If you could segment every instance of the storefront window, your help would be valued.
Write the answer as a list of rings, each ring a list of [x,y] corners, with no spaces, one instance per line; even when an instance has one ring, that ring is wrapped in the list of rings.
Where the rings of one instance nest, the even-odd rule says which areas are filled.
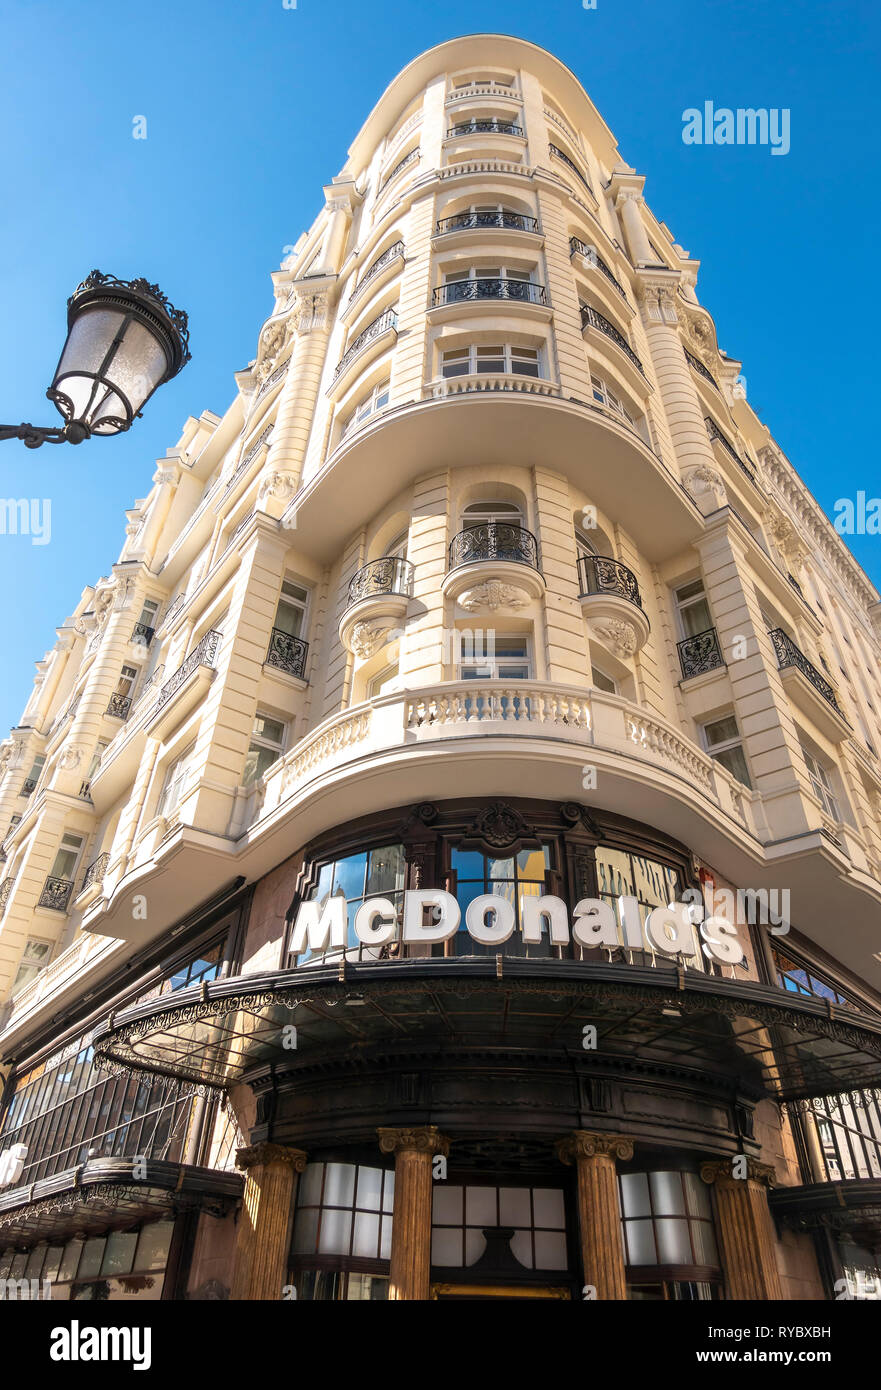
[[[139,1231],[117,1232],[85,1240],[74,1238],[63,1244],[36,1247],[29,1255],[7,1250],[0,1258],[0,1278],[26,1278],[50,1282],[52,1300],[125,1301],[136,1299],[156,1300],[161,1297],[170,1245],[174,1228],[174,1221],[158,1221],[146,1225]]]
[[[387,897],[397,909],[399,921],[401,917],[406,866],[403,845],[387,845],[321,864],[317,883],[307,898],[323,907],[330,897],[342,897],[346,902],[347,934],[346,958],[355,961],[382,958],[390,953],[390,947],[376,948],[363,945],[355,935],[354,922],[356,912],[365,899],[373,897]],[[312,952],[307,949],[297,957],[297,965],[338,957],[340,951]]]
[[[619,897],[635,897],[639,902],[640,917],[644,920],[648,913],[659,907],[664,907],[682,899],[682,879],[677,870],[652,859],[607,845],[598,845],[596,851],[598,895],[614,909],[621,943],[630,964],[649,965],[670,961],[669,957],[654,954],[649,950],[626,947]],[[693,927],[691,933],[693,952],[685,957],[688,967],[705,970],[708,964],[702,951],[698,929]]]
[[[315,1300],[375,1300],[387,1297],[387,1275],[391,1249],[392,1219],[394,1199],[394,1170],[370,1166],[337,1162],[308,1163],[299,1180],[291,1252],[293,1271],[289,1281],[297,1290],[297,1297]]]
[[[676,1267],[687,1279],[687,1269],[705,1271],[719,1267],[714,1233],[711,1203],[707,1187],[695,1173],[675,1171],[623,1174],[619,1176],[622,1223],[626,1263],[632,1274],[635,1270],[646,1271],[653,1267]],[[645,1281],[636,1279],[634,1283],[655,1282],[650,1278]]]
[[[431,1263],[439,1268],[468,1268],[480,1261],[487,1251],[487,1236],[496,1231],[509,1238],[509,1250],[525,1271],[565,1271],[568,1267],[564,1190],[557,1188],[521,1186],[453,1185],[444,1183],[435,1186],[433,1197]]]
[[[551,851],[547,844],[538,848],[523,850],[515,856],[501,858],[491,857],[476,850],[452,849],[451,865],[456,875],[456,896],[462,914],[459,931],[450,948],[458,955],[477,955],[496,954],[500,947],[480,945],[466,930],[465,916],[468,906],[475,898],[488,894],[504,898],[513,906],[515,914],[515,932],[502,947],[505,953],[533,957],[548,956],[554,953],[546,934],[538,944],[524,944],[521,933],[522,899],[526,897],[538,898],[547,892],[546,877],[551,865]]]

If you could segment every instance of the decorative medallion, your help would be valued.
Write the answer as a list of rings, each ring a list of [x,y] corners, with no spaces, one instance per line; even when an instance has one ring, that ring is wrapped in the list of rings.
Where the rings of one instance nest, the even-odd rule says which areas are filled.
[[[457,600],[459,606],[467,611],[485,610],[493,612],[503,608],[521,609],[529,605],[529,595],[518,587],[495,580],[490,580],[464,591]]]

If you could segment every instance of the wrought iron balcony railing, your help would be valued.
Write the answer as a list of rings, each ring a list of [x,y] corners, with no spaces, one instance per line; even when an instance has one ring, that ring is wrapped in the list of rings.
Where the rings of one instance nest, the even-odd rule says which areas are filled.
[[[683,679],[687,679],[725,666],[715,627],[687,638],[677,644]]]
[[[304,675],[309,643],[292,635],[273,627],[265,664],[278,668],[287,674],[300,679],[305,679]]]
[[[515,301],[547,306],[548,299],[545,287],[531,282],[501,277],[476,277],[465,280],[449,282],[434,289],[432,299],[432,307],[485,299]]]
[[[347,600],[347,607],[351,607],[365,598],[387,595],[409,596],[412,589],[413,566],[410,562],[395,556],[386,556],[368,563],[357,572],[349,584]]]
[[[496,118],[483,119],[475,119],[457,124],[449,128],[447,134],[449,138],[482,133],[494,133],[522,137],[524,133],[522,128],[514,123]]]
[[[548,148],[550,154],[560,160],[569,167],[593,198],[593,190],[587,178],[569,156],[557,146],[550,142]]]
[[[716,439],[729,455],[750,479],[754,484],[756,480],[756,474],[742,459],[726,437],[720,430],[711,417],[705,417],[705,423],[711,442]]]
[[[21,796],[27,797],[31,796],[36,788],[38,779],[34,778],[26,778],[19,794]]]
[[[411,163],[419,159],[421,150],[417,147],[402,158],[394,167],[385,178],[379,188],[379,194],[392,182],[401,171]]]
[[[575,253],[579,254],[592,264],[596,266],[601,272],[612,284],[623,298],[627,299],[626,292],[623,286],[614,275],[610,268],[593,246],[588,245],[573,235],[569,240],[570,250],[570,256]]]
[[[0,885],[0,917],[5,912],[12,890],[15,881],[13,877],[7,877]]]
[[[617,595],[642,608],[642,598],[635,575],[622,563],[607,557],[581,555],[578,562],[581,595],[608,594]]]
[[[684,355],[691,367],[707,380],[718,390],[718,384],[703,362],[695,356],[686,348],[684,348]]]
[[[162,687],[152,713],[156,714],[172,697],[194,671],[200,666],[213,667],[214,661],[221,638],[221,633],[215,630],[209,630],[179,668]]]
[[[591,326],[610,338],[628,357],[644,376],[642,363],[620,331],[607,319],[590,305],[581,305],[581,319],[582,329]]]
[[[66,913],[74,883],[73,880],[49,875],[46,880],[37,905]]]
[[[137,622],[134,626],[130,640],[143,645],[149,647],[155,635],[155,629],[145,623]]]
[[[355,300],[362,290],[382,268],[395,259],[404,256],[404,242],[399,240],[385,250],[369,267],[356,286],[350,300],[350,304]]]
[[[395,309],[387,309],[368,325],[355,339],[336,367],[333,378],[335,382],[361,350],[371,341],[386,331],[396,329],[397,321],[397,315]]]
[[[106,713],[111,716],[122,720],[126,720],[131,709],[132,699],[130,696],[125,696],[117,693],[111,695],[107,708]]]
[[[822,675],[813,664],[802,652],[783,629],[778,628],[768,631],[774,647],[779,669],[794,667],[800,671],[838,714],[843,715],[837,700],[833,686]]]
[[[224,491],[228,492],[248,468],[265,444],[272,432],[275,424],[269,424],[261,433],[237,465],[225,484]],[[186,595],[181,595],[170,608],[166,618],[166,626],[179,607],[185,600]]]
[[[449,570],[471,563],[482,561],[499,561],[519,563],[538,569],[538,544],[535,536],[523,527],[511,523],[489,522],[468,527],[454,537],[449,548]]]
[[[539,232],[539,224],[536,218],[513,212],[501,210],[467,211],[436,221],[436,234],[440,235],[459,230],[493,228],[518,231]]]
[[[110,861],[110,852],[105,852],[100,855],[89,865],[84,874],[81,886],[81,892],[103,881]]]

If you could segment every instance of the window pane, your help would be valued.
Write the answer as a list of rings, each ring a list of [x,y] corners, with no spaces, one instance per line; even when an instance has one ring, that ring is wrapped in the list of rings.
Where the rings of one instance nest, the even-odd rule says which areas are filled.
[[[528,1188],[502,1188],[499,1193],[500,1215],[500,1224],[504,1226],[520,1226],[527,1227],[531,1225],[532,1219],[530,1197],[530,1192]],[[541,1222],[537,1224],[555,1224],[550,1222]]]
[[[354,1198],[354,1186],[356,1169],[354,1165],[338,1163],[328,1163],[327,1168],[323,1201],[326,1206],[352,1207]]]
[[[728,716],[722,719],[708,723],[705,727],[708,742],[710,746],[730,740],[739,738],[739,732],[736,720],[733,716]]]
[[[533,1193],[534,1211],[534,1219],[536,1227],[547,1227],[561,1230],[565,1228],[564,1195],[562,1189],[550,1189],[536,1188]]]
[[[466,1187],[466,1223],[471,1226],[495,1226],[497,1222],[496,1188],[492,1187]]]
[[[516,1229],[511,1239],[510,1248],[516,1259],[526,1268],[530,1269],[534,1267],[531,1229]]]
[[[81,1258],[77,1277],[81,1280],[97,1277],[100,1271],[105,1247],[105,1239],[101,1237],[87,1240]]]
[[[685,1202],[681,1179],[678,1172],[655,1172],[650,1175],[650,1182],[654,1211],[656,1215],[674,1215],[685,1214]]]
[[[101,1276],[125,1275],[132,1270],[139,1235],[135,1232],[126,1233],[122,1232],[115,1232],[108,1236],[107,1243],[101,1268]]]
[[[65,1246],[64,1253],[58,1275],[58,1282],[70,1282],[75,1278],[80,1256],[83,1246],[83,1242],[78,1240],[72,1240]]]
[[[163,1269],[167,1261],[169,1248],[174,1227],[174,1222],[156,1222],[145,1227],[141,1233],[134,1268],[139,1271]]]
[[[323,1208],[318,1253],[344,1255],[348,1255],[352,1226],[352,1210]]]
[[[688,1232],[688,1223],[684,1220],[667,1219],[657,1221],[656,1227],[658,1246],[658,1262],[662,1264],[691,1264],[693,1260]]]
[[[381,1197],[383,1170],[369,1167],[360,1167],[358,1171],[356,1206],[369,1211],[379,1211],[381,1207]]]
[[[711,1218],[711,1206],[708,1186],[695,1173],[684,1173],[683,1176],[686,1193],[687,1207],[690,1214],[696,1216]]]
[[[379,1246],[380,1224],[380,1216],[378,1212],[369,1212],[357,1211],[354,1216],[354,1228],[352,1250],[352,1255],[356,1257],[369,1258],[376,1258]]]
[[[297,1189],[297,1201],[299,1206],[307,1206],[316,1205],[320,1202],[324,1163],[309,1163],[306,1167],[300,1177]]]
[[[535,1231],[535,1268],[540,1269],[552,1269],[561,1270],[567,1267],[566,1237],[564,1232],[551,1232]]]
[[[695,1250],[695,1257],[698,1264],[718,1266],[719,1260],[712,1226],[710,1222],[705,1221],[691,1222],[691,1229]]]
[[[314,1207],[298,1210],[295,1221],[292,1248],[295,1254],[313,1254],[316,1250],[319,1213],[318,1209]]]
[[[649,1220],[638,1220],[625,1222],[628,1253],[628,1263],[632,1265],[651,1265],[657,1263],[653,1230],[653,1223]]]
[[[486,1241],[480,1229],[474,1228],[465,1228],[465,1247],[464,1262],[466,1266],[470,1266],[477,1262],[486,1251]]]
[[[337,861],[334,878],[334,894],[343,893],[347,899],[362,897],[364,893],[367,856],[366,852]]]
[[[643,1173],[623,1174],[620,1180],[621,1186],[623,1214],[627,1217],[649,1216],[651,1211],[647,1174]]]
[[[434,1228],[432,1236],[431,1259],[433,1264],[440,1266],[463,1267],[463,1234],[460,1229],[440,1228]]]
[[[461,1224],[463,1220],[463,1188],[459,1186],[449,1186],[439,1184],[434,1188],[432,1217],[434,1224]]]

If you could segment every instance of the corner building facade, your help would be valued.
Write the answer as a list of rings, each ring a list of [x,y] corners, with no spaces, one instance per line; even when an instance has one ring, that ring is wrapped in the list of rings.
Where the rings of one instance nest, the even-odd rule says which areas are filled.
[[[0,1277],[52,1279],[55,1298],[278,1299],[786,1299],[878,1296],[881,1240],[881,669],[879,596],[744,396],[740,363],[723,353],[697,291],[698,264],[647,207],[642,184],[578,82],[555,57],[525,41],[489,35],[453,40],[417,58],[387,89],[360,132],[313,225],[272,278],[276,301],[227,413],[191,418],[130,511],[120,560],[83,594],[43,662],[21,722],[2,746],[0,932],[4,1105],[0,1143]]]

